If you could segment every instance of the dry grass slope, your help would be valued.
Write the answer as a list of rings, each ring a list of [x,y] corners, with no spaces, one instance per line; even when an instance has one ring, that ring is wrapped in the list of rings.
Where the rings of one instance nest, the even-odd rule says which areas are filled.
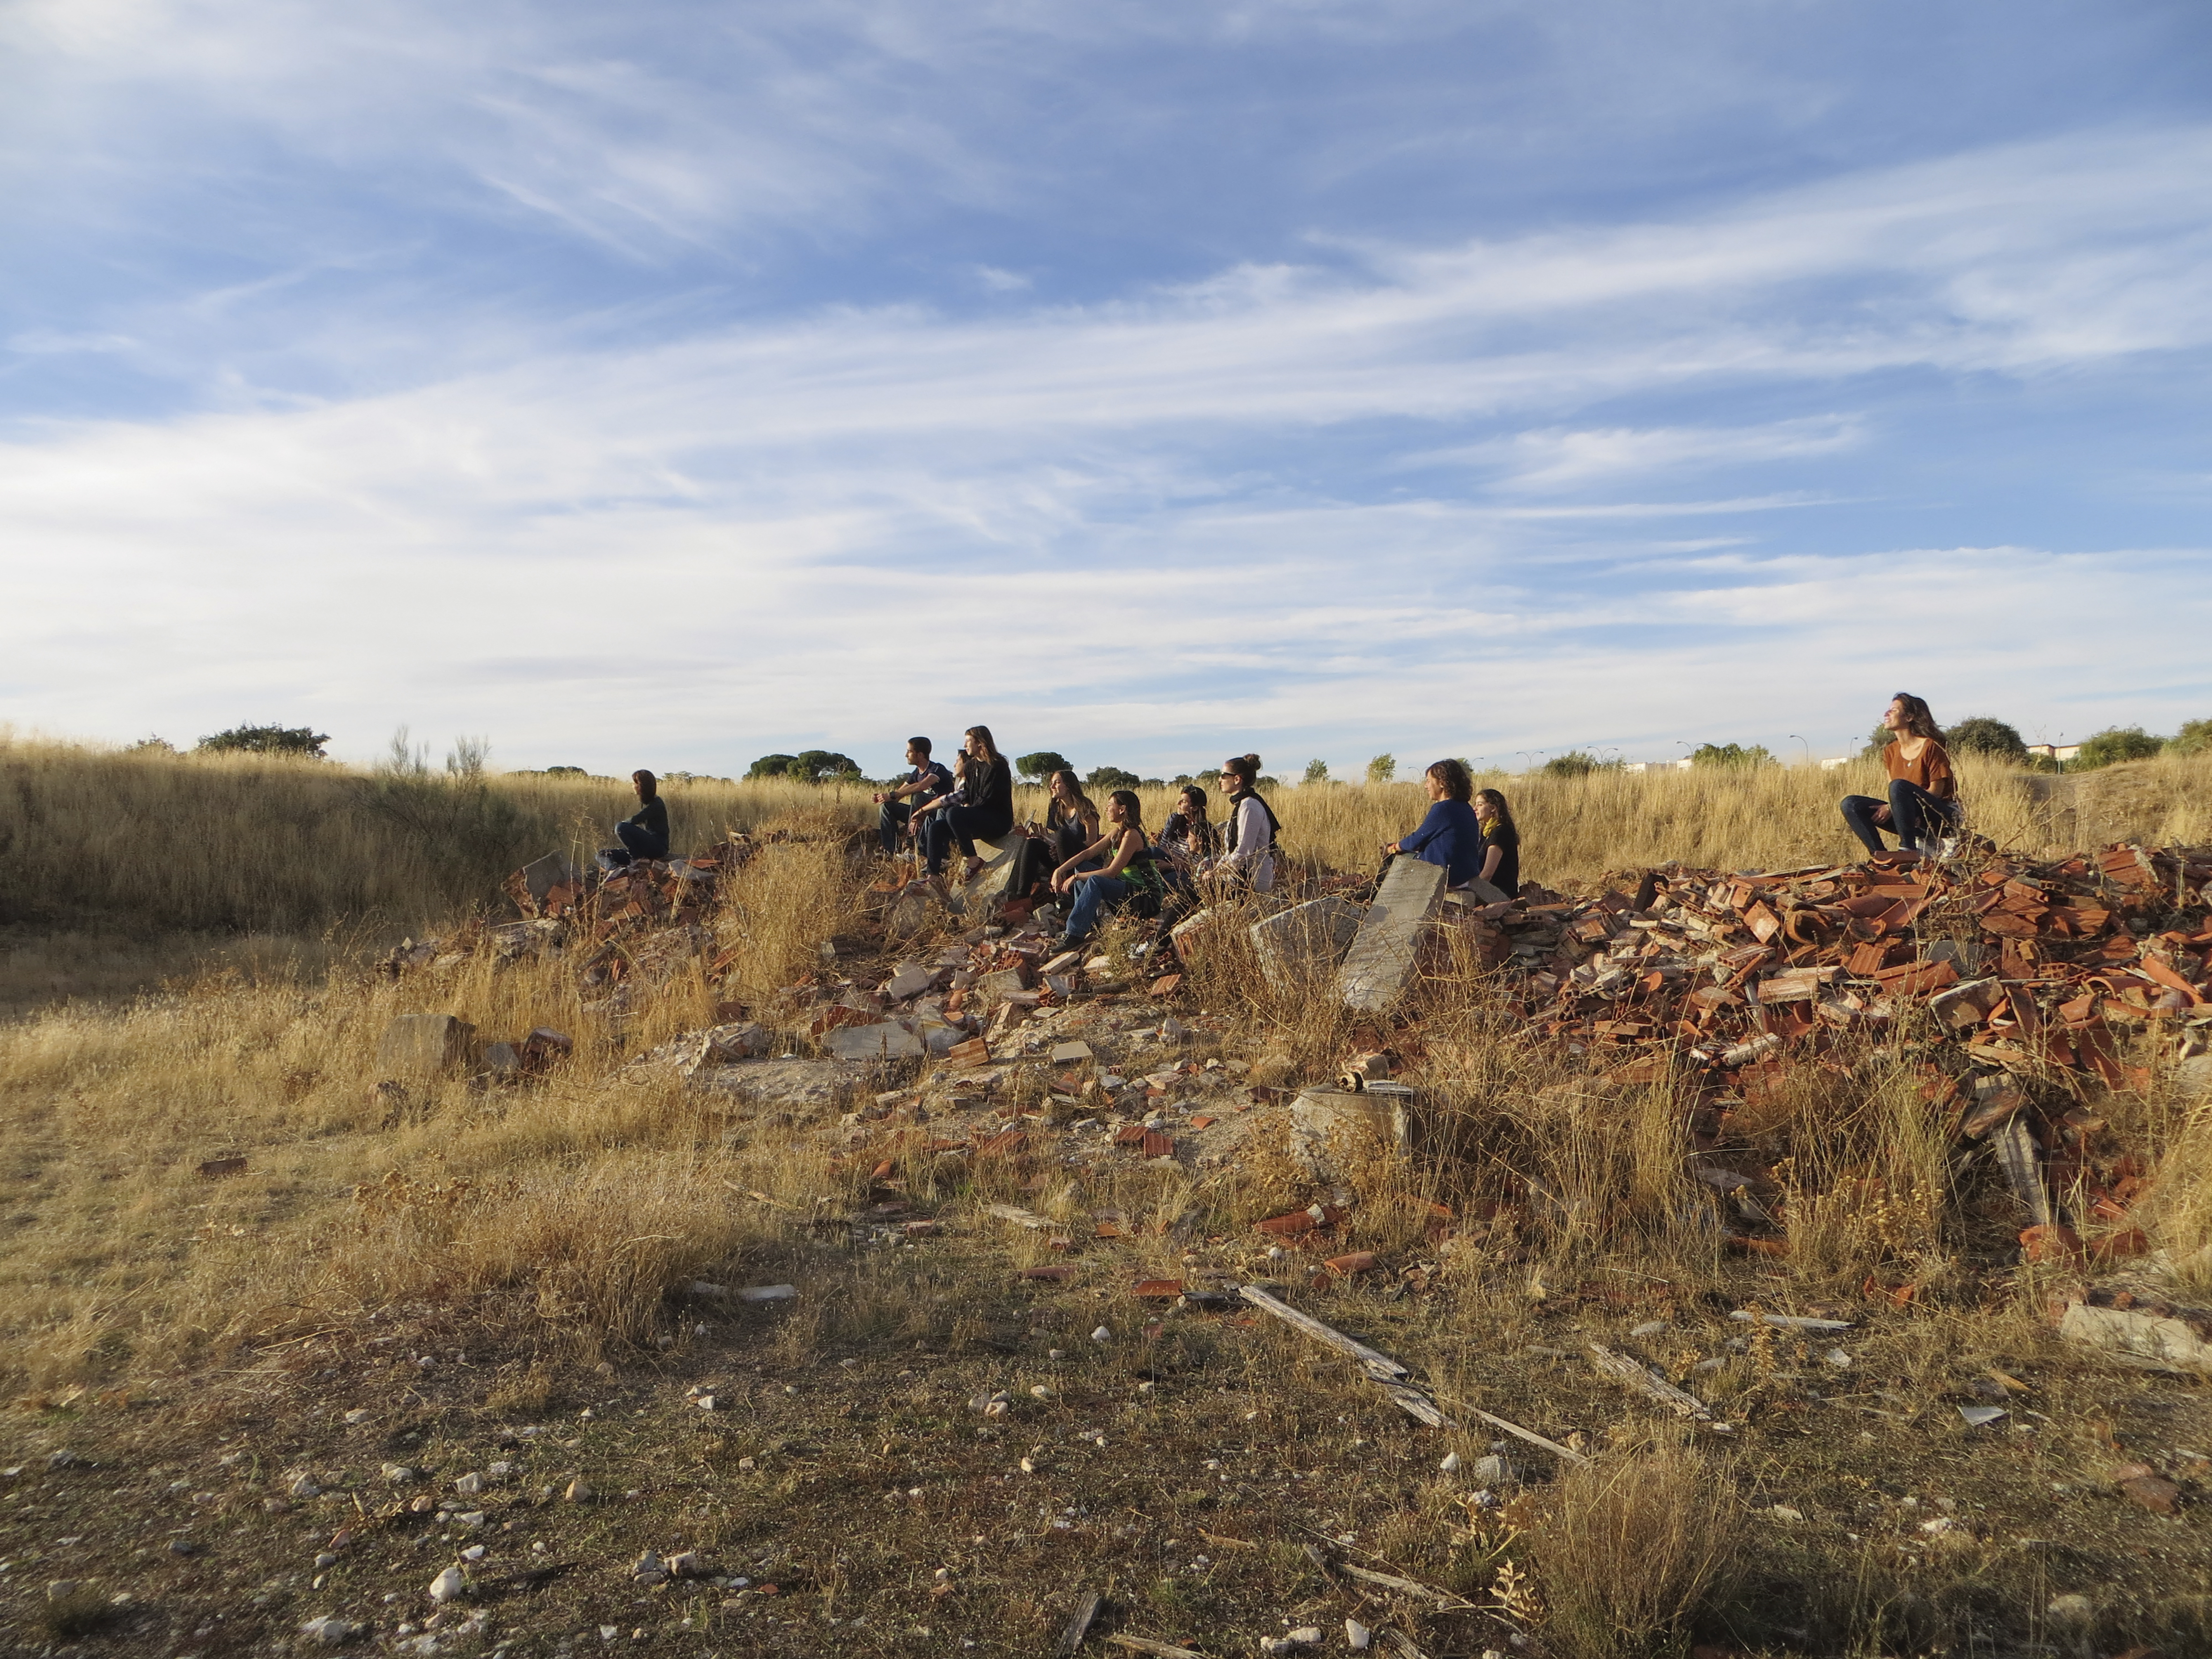
[[[577,1366],[688,1352],[690,1326],[669,1291],[693,1278],[802,1277],[809,1295],[781,1324],[744,1328],[757,1363],[796,1367],[887,1344],[976,1355],[1011,1352],[1003,1267],[1060,1261],[1040,1234],[1012,1234],[981,1269],[826,1261],[802,1225],[821,1201],[859,1209],[878,1151],[919,1204],[1018,1201],[1069,1224],[1110,1202],[1135,1235],[1113,1273],[1079,1288],[1080,1324],[1143,1325],[1125,1269],[1178,1277],[1196,1249],[1267,1274],[1249,1224],[1316,1195],[1279,1147],[1213,1171],[1133,1164],[1082,1181],[990,1159],[957,1176],[916,1146],[862,1141],[842,1165],[818,1140],[732,1126],[665,1073],[625,1065],[641,1048],[709,1023],[720,996],[764,1005],[836,939],[870,936],[863,793],[764,785],[672,790],[679,844],[784,829],[726,890],[712,947],[737,952],[736,986],[712,987],[695,958],[650,982],[620,1027],[556,959],[474,952],[438,975],[374,975],[356,945],[488,905],[497,874],[551,846],[584,852],[625,805],[619,786],[538,779],[398,780],[264,762],[160,760],[18,744],[0,751],[0,895],[14,919],[100,913],[147,929],[356,930],[334,940],[284,942],[118,1006],[57,1004],[0,1024],[0,1116],[8,1231],[0,1244],[0,1372],[34,1399],[222,1364],[260,1375],[346,1358],[368,1331],[440,1319],[512,1360],[493,1395],[534,1413]],[[1423,1356],[1448,1394],[1530,1420],[1619,1420],[1620,1403],[1571,1367],[1500,1358],[1577,1348],[1588,1318],[1672,1322],[1655,1358],[1688,1382],[1713,1306],[1852,1304],[1865,1279],[1920,1284],[1923,1298],[1861,1350],[1863,1398],[1943,1399],[1994,1365],[2032,1372],[2051,1431],[1995,1453],[1961,1442],[1948,1405],[1926,1419],[1943,1491],[2017,1474],[1992,1504],[2100,1478],[2135,1379],[2075,1381],[2052,1358],[2040,1322],[2044,1277],[1970,1280],[1964,1267],[2017,1227],[1985,1170],[1963,1174],[1895,1054],[1869,1048],[1764,1103],[1756,1133],[1789,1156],[1790,1258],[1747,1265],[1724,1256],[1713,1195],[1685,1176],[1683,1106],[1663,1088],[1609,1091],[1516,1026],[1467,962],[1422,989],[1425,1056],[1413,1072],[1450,1156],[1410,1171],[1369,1145],[1339,1148],[1361,1198],[1346,1245],[1415,1255],[1435,1201],[1467,1224],[1427,1310],[1347,1288],[1346,1315]],[[1775,1540],[1752,1538],[1737,1508],[1747,1486],[1820,1490],[1838,1516],[1887,1482],[1928,1483],[1886,1462],[1892,1443],[1802,1446],[1790,1414],[1825,1363],[1802,1342],[1760,1328],[1694,1376],[1717,1411],[1778,1425],[1754,1465],[1723,1465],[1680,1442],[1625,1434],[1504,1533],[1473,1528],[1443,1482],[1378,1487],[1376,1547],[1461,1591],[1496,1596],[1500,1573],[1551,1653],[1604,1659],[1665,1651],[1773,1590],[1739,1589],[1738,1568]],[[1746,869],[1847,854],[1832,799],[1865,777],[1778,769],[1528,781],[1514,790],[1534,877],[1562,886],[1670,860]],[[1990,1585],[2039,1608],[2046,1568],[2014,1552],[1896,1559],[1834,1534],[1789,1565],[1818,1604],[1759,1613],[1863,1633],[1886,1617],[1929,1651],[1993,1628]],[[1985,834],[2042,853],[2075,836],[2208,840],[2208,768],[2160,761],[2054,788],[2022,775],[1971,770],[1967,791]],[[1287,1334],[1264,1331],[1237,1345],[1176,1333],[1146,1364],[1249,1393],[1281,1444],[1358,1465],[1372,1399]],[[1239,1035],[1204,1054],[1261,1060],[1290,1079],[1325,1074],[1352,1037],[1325,981],[1270,983],[1231,944],[1192,970],[1194,1000]],[[552,1024],[576,1039],[569,1064],[528,1088],[477,1093],[459,1079],[377,1092],[374,1043],[393,1014],[453,1011],[495,1037]],[[2212,1285],[2212,1113],[2157,1091],[2103,1106],[2157,1166],[2147,1224],[2181,1270]],[[1285,791],[1279,804],[1292,856],[1316,867],[1370,869],[1378,844],[1419,818],[1419,792],[1400,786]],[[1163,1436],[1176,1532],[1228,1524],[1185,1498],[1218,1425]],[[2148,1640],[2186,1617],[2144,1605],[2111,1612],[2102,1630]],[[1035,1583],[1006,1590],[1022,1651],[1052,1622]],[[1163,1620],[1193,1607],[1188,1577],[1131,1595]],[[1099,1376],[1128,1394],[1140,1377],[1135,1346],[1094,1356]],[[1235,1558],[1270,1584],[1303,1571],[1292,1552]],[[917,1405],[913,1438],[949,1444],[945,1427]],[[201,1162],[240,1154],[244,1173],[204,1180]],[[1892,1433],[1887,1403],[1863,1420]]]

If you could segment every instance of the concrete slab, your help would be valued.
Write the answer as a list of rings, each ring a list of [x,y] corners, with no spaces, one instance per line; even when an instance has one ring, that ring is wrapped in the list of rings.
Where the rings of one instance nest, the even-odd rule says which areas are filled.
[[[1024,838],[1012,833],[994,842],[978,837],[974,842],[977,856],[984,860],[983,867],[961,890],[966,903],[971,906],[1004,896],[1007,882],[1012,872],[1013,854]],[[956,848],[953,856],[960,856]]]
[[[869,1025],[841,1027],[829,1032],[822,1038],[824,1049],[838,1060],[863,1061],[922,1057],[927,1049],[923,1042],[900,1024],[888,1022]]]
[[[1414,965],[1420,932],[1435,915],[1443,900],[1447,874],[1445,867],[1401,856],[1393,860],[1344,961],[1340,981],[1343,1000],[1353,1012],[1372,1013],[1382,1012],[1398,997]]]
[[[1251,925],[1248,931],[1263,969],[1272,981],[1283,988],[1296,983],[1301,973],[1319,966],[1334,966],[1342,959],[1356,938],[1367,907],[1339,896],[1326,896],[1283,910]]]
[[[841,1105],[853,1087],[855,1075],[850,1068],[836,1061],[797,1058],[773,1058],[742,1061],[701,1073],[694,1079],[694,1087],[729,1097],[732,1103],[758,1109],[778,1109],[802,1113],[823,1112]]]
[[[1290,1150],[1294,1159],[1315,1179],[1334,1182],[1343,1176],[1342,1160],[1358,1141],[1374,1137],[1401,1157],[1412,1150],[1412,1091],[1403,1085],[1384,1085],[1352,1093],[1328,1085],[1304,1089],[1293,1101],[1291,1111]]]

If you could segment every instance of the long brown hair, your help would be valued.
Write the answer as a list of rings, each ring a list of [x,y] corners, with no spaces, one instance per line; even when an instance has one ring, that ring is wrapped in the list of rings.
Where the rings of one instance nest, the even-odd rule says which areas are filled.
[[[1101,818],[1099,810],[1084,791],[1078,775],[1071,769],[1064,769],[1049,774],[1048,780],[1048,793],[1051,783],[1063,778],[1067,781],[1069,802],[1067,811],[1074,816],[1093,820]],[[1047,824],[1055,826],[1062,822],[1063,802],[1058,794],[1051,794],[1048,810]]]
[[[1134,830],[1141,838],[1145,836],[1142,817],[1142,804],[1134,791],[1121,789],[1111,793],[1109,803],[1120,805],[1123,810],[1122,830]]]
[[[1486,802],[1492,805],[1498,823],[1507,829],[1516,829],[1510,809],[1502,793],[1494,788],[1485,788],[1477,793],[1474,798]]]
[[[1003,760],[988,726],[979,725],[967,728],[965,735],[980,742],[986,759],[994,766],[1004,764]]]
[[[1893,695],[1893,701],[1899,705],[1905,720],[1905,731],[1913,736],[1941,742],[1942,734],[1926,701],[1912,694],[1899,692]]]

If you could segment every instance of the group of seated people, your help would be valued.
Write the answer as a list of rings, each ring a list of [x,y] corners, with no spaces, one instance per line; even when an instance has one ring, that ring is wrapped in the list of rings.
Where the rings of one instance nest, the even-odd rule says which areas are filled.
[[[878,794],[880,842],[892,856],[910,836],[930,878],[941,879],[955,846],[963,858],[963,881],[984,867],[975,842],[1016,839],[1006,890],[1011,896],[1050,897],[1065,908],[1063,949],[1087,940],[1109,911],[1125,910],[1159,922],[1157,938],[1164,945],[1174,924],[1203,902],[1241,891],[1264,893],[1273,889],[1279,820],[1256,787],[1261,762],[1255,753],[1223,762],[1218,780],[1226,813],[1217,825],[1207,790],[1195,783],[1184,787],[1157,836],[1147,834],[1139,799],[1133,790],[1114,790],[1101,810],[1071,769],[1050,773],[1044,821],[1015,823],[1011,772],[986,726],[970,727],[950,770],[933,758],[927,738],[909,740],[908,778]],[[1492,789],[1474,793],[1465,765],[1449,759],[1430,767],[1425,781],[1434,805],[1420,827],[1382,851],[1444,866],[1454,888],[1481,879],[1511,893],[1519,887],[1518,835],[1503,794]]]
[[[1102,811],[1071,769],[1049,774],[1045,820],[1016,823],[1012,768],[985,726],[969,727],[950,768],[933,758],[931,739],[916,736],[907,744],[908,777],[878,794],[880,843],[890,856],[909,837],[931,878],[940,879],[957,847],[964,883],[985,866],[975,843],[1018,838],[1006,890],[1012,896],[1050,896],[1065,908],[1064,948],[1088,939],[1108,912],[1122,909],[1159,921],[1162,943],[1174,923],[1208,898],[1273,890],[1279,820],[1256,787],[1261,763],[1255,753],[1230,757],[1218,774],[1227,815],[1218,826],[1211,818],[1208,792],[1195,783],[1185,787],[1157,837],[1147,834],[1135,792],[1114,790]],[[1882,830],[1896,834],[1903,849],[1936,854],[1961,823],[1954,773],[1926,701],[1901,692],[1892,699],[1882,722],[1895,736],[1882,755],[1890,782],[1887,801],[1853,794],[1840,803],[1844,820],[1872,855],[1883,853]],[[1423,781],[1432,805],[1419,827],[1381,848],[1384,860],[1408,856],[1445,868],[1449,889],[1484,886],[1509,899],[1520,889],[1519,835],[1505,797],[1495,788],[1475,790],[1465,763],[1448,757],[1428,767]],[[632,775],[641,809],[615,828],[620,844],[599,854],[603,868],[668,856],[669,818],[652,771]]]

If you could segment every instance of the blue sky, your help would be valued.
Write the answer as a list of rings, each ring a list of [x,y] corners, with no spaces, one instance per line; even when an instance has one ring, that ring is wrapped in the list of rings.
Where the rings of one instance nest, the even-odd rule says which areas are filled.
[[[362,758],[404,722],[422,738],[488,735],[496,763],[734,772],[763,751],[828,746],[888,770],[905,735],[989,722],[1006,744],[1170,774],[1257,748],[1275,770],[1460,754],[1512,766],[1577,745],[1656,759],[1705,739],[1841,753],[1900,688],[2051,738],[2212,715],[2212,9],[2197,3],[1494,3],[478,5],[19,0],[1,16],[0,721],[66,736],[185,740],[244,720],[313,724]]]

